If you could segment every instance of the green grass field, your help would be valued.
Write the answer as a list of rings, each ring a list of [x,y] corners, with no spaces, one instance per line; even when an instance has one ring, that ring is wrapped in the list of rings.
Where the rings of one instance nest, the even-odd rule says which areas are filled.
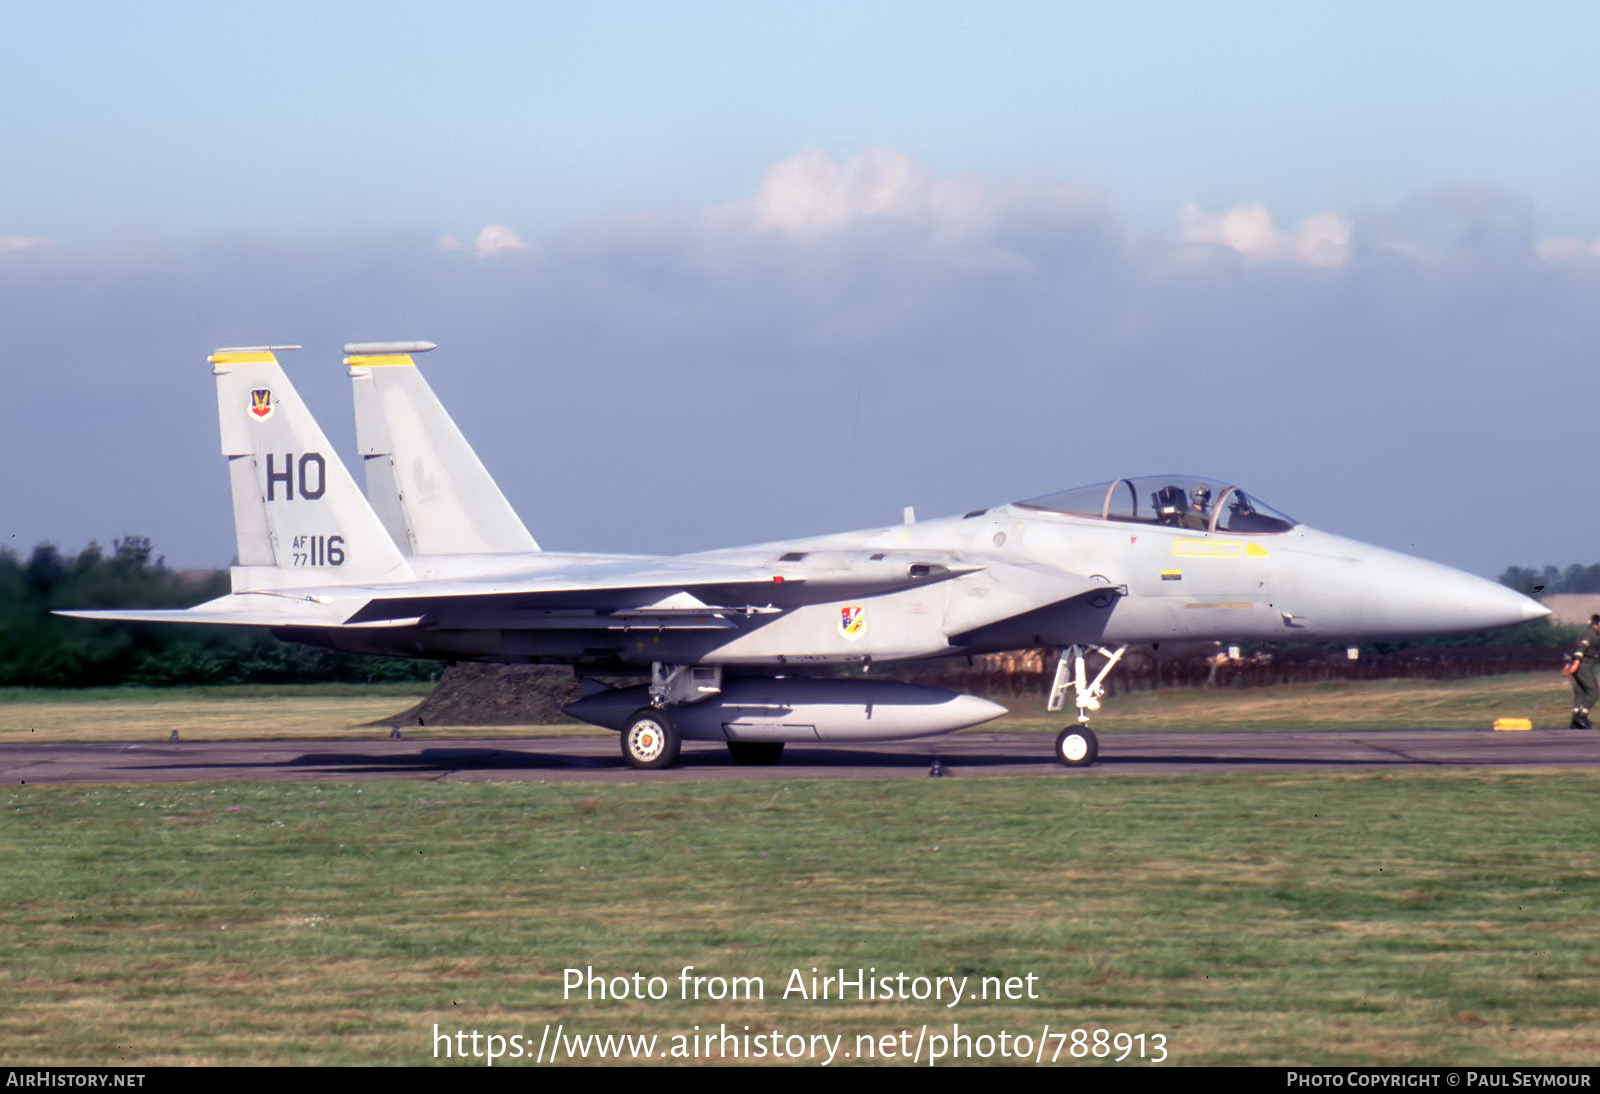
[[[904,1028],[996,1033],[1084,1027],[1166,1036],[1171,1063],[1592,1063],[1600,1049],[1600,773],[1476,773],[818,782],[681,785],[430,784],[17,787],[7,790],[0,1052],[4,1063],[431,1063],[431,1028],[538,1037],[546,1021],[582,1033],[683,1033],[724,1024],[804,1034],[881,1034]],[[792,968],[1037,977],[1039,999],[989,1003],[813,1002],[778,997]],[[608,975],[662,975],[674,988],[663,1002],[562,1001],[562,970],[592,966]],[[763,977],[764,1001],[684,1002],[675,999],[682,965],[706,975]]]
[[[133,687],[55,691],[40,689],[0,689],[0,742],[164,741],[176,730],[184,740],[329,739],[382,732],[352,728],[415,704],[427,688],[407,684],[362,686],[322,685],[158,689]]]

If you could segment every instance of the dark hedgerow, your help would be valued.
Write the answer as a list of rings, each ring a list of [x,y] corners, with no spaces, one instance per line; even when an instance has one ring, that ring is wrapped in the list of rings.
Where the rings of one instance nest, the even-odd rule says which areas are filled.
[[[278,641],[262,628],[106,623],[53,616],[55,609],[184,608],[227,593],[229,581],[226,571],[168,569],[162,557],[154,557],[149,538],[130,536],[115,540],[110,554],[95,542],[69,557],[52,544],[39,544],[26,559],[0,548],[0,686],[63,687],[311,682],[362,682],[424,680],[441,669],[439,662],[350,655]]]

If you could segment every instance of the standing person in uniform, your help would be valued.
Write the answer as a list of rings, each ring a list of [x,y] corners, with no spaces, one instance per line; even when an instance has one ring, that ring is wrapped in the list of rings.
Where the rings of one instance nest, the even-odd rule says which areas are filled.
[[[1596,661],[1600,661],[1600,614],[1594,614],[1589,619],[1590,633],[1580,641],[1577,648],[1570,654],[1566,671],[1571,676],[1573,691],[1573,710],[1570,728],[1593,729],[1588,716],[1591,710],[1600,699],[1600,686],[1597,682],[1595,672]]]

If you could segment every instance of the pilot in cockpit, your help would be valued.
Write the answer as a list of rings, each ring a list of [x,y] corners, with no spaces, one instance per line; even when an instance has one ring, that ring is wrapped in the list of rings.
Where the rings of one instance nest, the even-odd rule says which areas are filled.
[[[1197,485],[1191,495],[1191,502],[1179,518],[1179,525],[1184,528],[1203,531],[1209,528],[1211,515],[1209,487],[1203,485]]]

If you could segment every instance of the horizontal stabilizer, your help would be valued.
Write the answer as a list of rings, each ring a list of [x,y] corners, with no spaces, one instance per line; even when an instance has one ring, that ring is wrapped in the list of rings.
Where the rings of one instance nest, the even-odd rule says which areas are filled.
[[[107,621],[272,627],[390,627],[397,628],[415,626],[421,622],[421,617],[379,620],[370,623],[342,624],[332,620],[321,621],[301,616],[286,617],[257,611],[204,612],[193,609],[173,610],[110,610],[58,611],[51,614],[80,619]]]

